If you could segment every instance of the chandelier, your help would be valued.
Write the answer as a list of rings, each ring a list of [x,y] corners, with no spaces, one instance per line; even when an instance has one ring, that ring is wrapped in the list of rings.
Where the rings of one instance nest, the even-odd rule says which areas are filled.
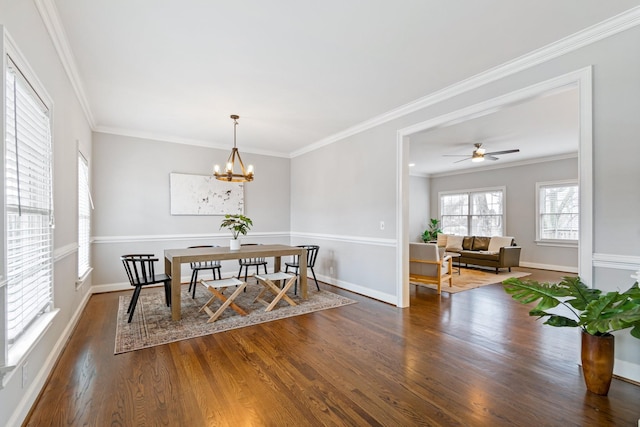
[[[254,170],[252,165],[248,165],[246,169],[243,163],[238,150],[236,147],[236,130],[238,123],[239,115],[232,115],[230,116],[234,121],[234,137],[233,139],[234,143],[233,148],[229,157],[224,171],[220,171],[220,167],[216,164],[214,167],[214,174],[215,178],[222,181],[235,182],[248,182],[254,180]],[[240,168],[241,173],[234,173],[236,158],[237,158]]]

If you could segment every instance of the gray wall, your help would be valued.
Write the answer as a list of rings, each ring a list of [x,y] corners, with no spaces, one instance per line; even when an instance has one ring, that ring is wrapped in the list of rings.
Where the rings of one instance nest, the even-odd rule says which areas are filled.
[[[0,23],[8,33],[54,102],[53,108],[54,182],[54,208],[56,223],[54,234],[54,307],[59,310],[50,327],[27,355],[26,359],[4,377],[5,386],[0,391],[0,426],[19,425],[30,409],[64,345],[90,294],[91,277],[76,289],[78,228],[77,219],[77,149],[79,148],[88,159],[91,168],[91,131],[82,109],[39,15],[33,1],[0,1]],[[28,365],[26,383],[22,385],[22,366]],[[0,304],[0,310],[4,312],[4,304]]]
[[[593,174],[580,179],[593,179],[594,220],[593,233],[594,251],[592,265],[595,286],[607,290],[627,287],[633,282],[629,277],[632,269],[640,269],[640,224],[637,213],[640,209],[640,199],[635,183],[640,182],[640,170],[637,166],[640,150],[637,137],[640,132],[638,113],[640,106],[640,55],[635,54],[640,48],[640,28],[635,27],[537,65],[532,65],[479,87],[443,100],[420,110],[389,121],[292,159],[292,230],[299,235],[313,234],[331,246],[331,263],[340,263],[340,277],[333,277],[324,269],[323,274],[336,281],[343,279],[351,289],[358,289],[368,295],[385,295],[395,300],[402,285],[397,282],[404,268],[406,248],[397,246],[401,231],[395,208],[403,199],[398,191],[408,191],[408,175],[397,170],[406,159],[397,159],[397,131],[510,92],[590,66],[593,70]],[[640,381],[640,343],[626,337],[624,331],[617,353],[617,373]],[[376,227],[381,219],[387,219],[384,232]],[[388,238],[380,251],[380,237]],[[312,196],[308,191],[309,187],[315,189]],[[317,207],[313,213],[308,206]],[[327,262],[322,269],[332,266]]]
[[[434,206],[430,200],[430,178],[417,176],[410,176],[409,189],[410,194],[409,199],[409,240],[413,242],[422,242],[422,235],[429,225],[430,218],[438,218],[437,205],[437,201],[435,207],[435,213],[433,208]]]
[[[506,187],[506,225],[505,229],[506,235],[515,237],[517,244],[522,247],[521,258],[521,265],[537,268],[544,268],[562,271],[577,272],[578,264],[578,255],[577,248],[571,248],[552,246],[540,246],[535,243],[536,198],[535,189],[536,182],[552,181],[578,178],[578,163],[577,158],[569,159],[475,172],[436,177],[431,179],[431,213],[432,217],[438,217],[438,193],[443,191],[464,190],[491,187]]]
[[[126,253],[152,252],[162,259],[164,249],[210,244],[228,246],[231,232],[218,229],[223,216],[170,215],[170,176],[171,172],[202,175],[211,175],[215,163],[225,163],[229,151],[94,132],[93,198],[95,207],[93,219],[94,250],[92,260],[94,268],[93,283],[97,289],[113,289],[113,285],[126,284],[126,278],[119,257]],[[281,158],[241,152],[245,163],[256,167],[256,181],[244,184],[245,214],[253,220],[253,227],[241,240],[246,243],[289,243],[290,215],[289,160]],[[237,273],[238,263],[230,261],[223,264],[223,273]],[[184,265],[183,275],[187,276],[188,265]]]

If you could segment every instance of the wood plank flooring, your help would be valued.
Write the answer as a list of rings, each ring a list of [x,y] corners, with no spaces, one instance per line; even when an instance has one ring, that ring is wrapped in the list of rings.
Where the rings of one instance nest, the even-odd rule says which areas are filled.
[[[93,295],[78,325],[25,425],[30,426],[331,426],[636,426],[640,417],[640,387],[614,378],[608,398],[586,392],[579,366],[579,330],[548,327],[528,316],[528,308],[512,300],[497,284],[452,295],[412,286],[411,308],[402,309],[325,285],[322,287],[358,300],[357,304],[113,356],[118,293]],[[537,281],[557,280],[559,273],[530,270]]]

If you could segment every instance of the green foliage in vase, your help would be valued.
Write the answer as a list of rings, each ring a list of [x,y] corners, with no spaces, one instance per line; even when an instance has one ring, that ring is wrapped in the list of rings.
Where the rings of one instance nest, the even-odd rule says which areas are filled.
[[[607,335],[614,331],[631,328],[630,334],[634,337],[640,339],[640,289],[637,282],[625,292],[612,292],[604,293],[600,290],[587,287],[578,277],[564,277],[560,283],[541,283],[534,281],[509,278],[503,282],[504,290],[516,300],[524,304],[538,302],[528,315],[546,319],[545,324],[558,327],[579,327],[589,334],[598,336]],[[572,317],[568,317],[547,311],[561,305],[568,309]]]
[[[431,217],[428,229],[423,232],[422,236],[423,242],[428,242],[437,239],[437,235],[442,233],[442,230],[440,228],[440,220]]]
[[[226,214],[220,226],[220,230],[224,228],[229,229],[232,233],[234,239],[238,238],[240,234],[246,235],[249,230],[253,224],[251,219],[243,215],[239,214]]]

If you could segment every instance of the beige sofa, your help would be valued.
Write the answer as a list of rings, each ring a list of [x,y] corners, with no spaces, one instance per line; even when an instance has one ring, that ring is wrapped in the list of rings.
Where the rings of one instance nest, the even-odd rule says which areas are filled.
[[[521,247],[515,245],[514,237],[505,236],[495,236],[491,237],[477,236],[465,236],[439,235],[437,244],[440,248],[444,247],[445,251],[450,253],[455,252],[461,255],[456,261],[466,266],[471,265],[490,267],[495,268],[497,274],[501,268],[507,268],[511,272],[511,267],[515,267],[519,266]]]

